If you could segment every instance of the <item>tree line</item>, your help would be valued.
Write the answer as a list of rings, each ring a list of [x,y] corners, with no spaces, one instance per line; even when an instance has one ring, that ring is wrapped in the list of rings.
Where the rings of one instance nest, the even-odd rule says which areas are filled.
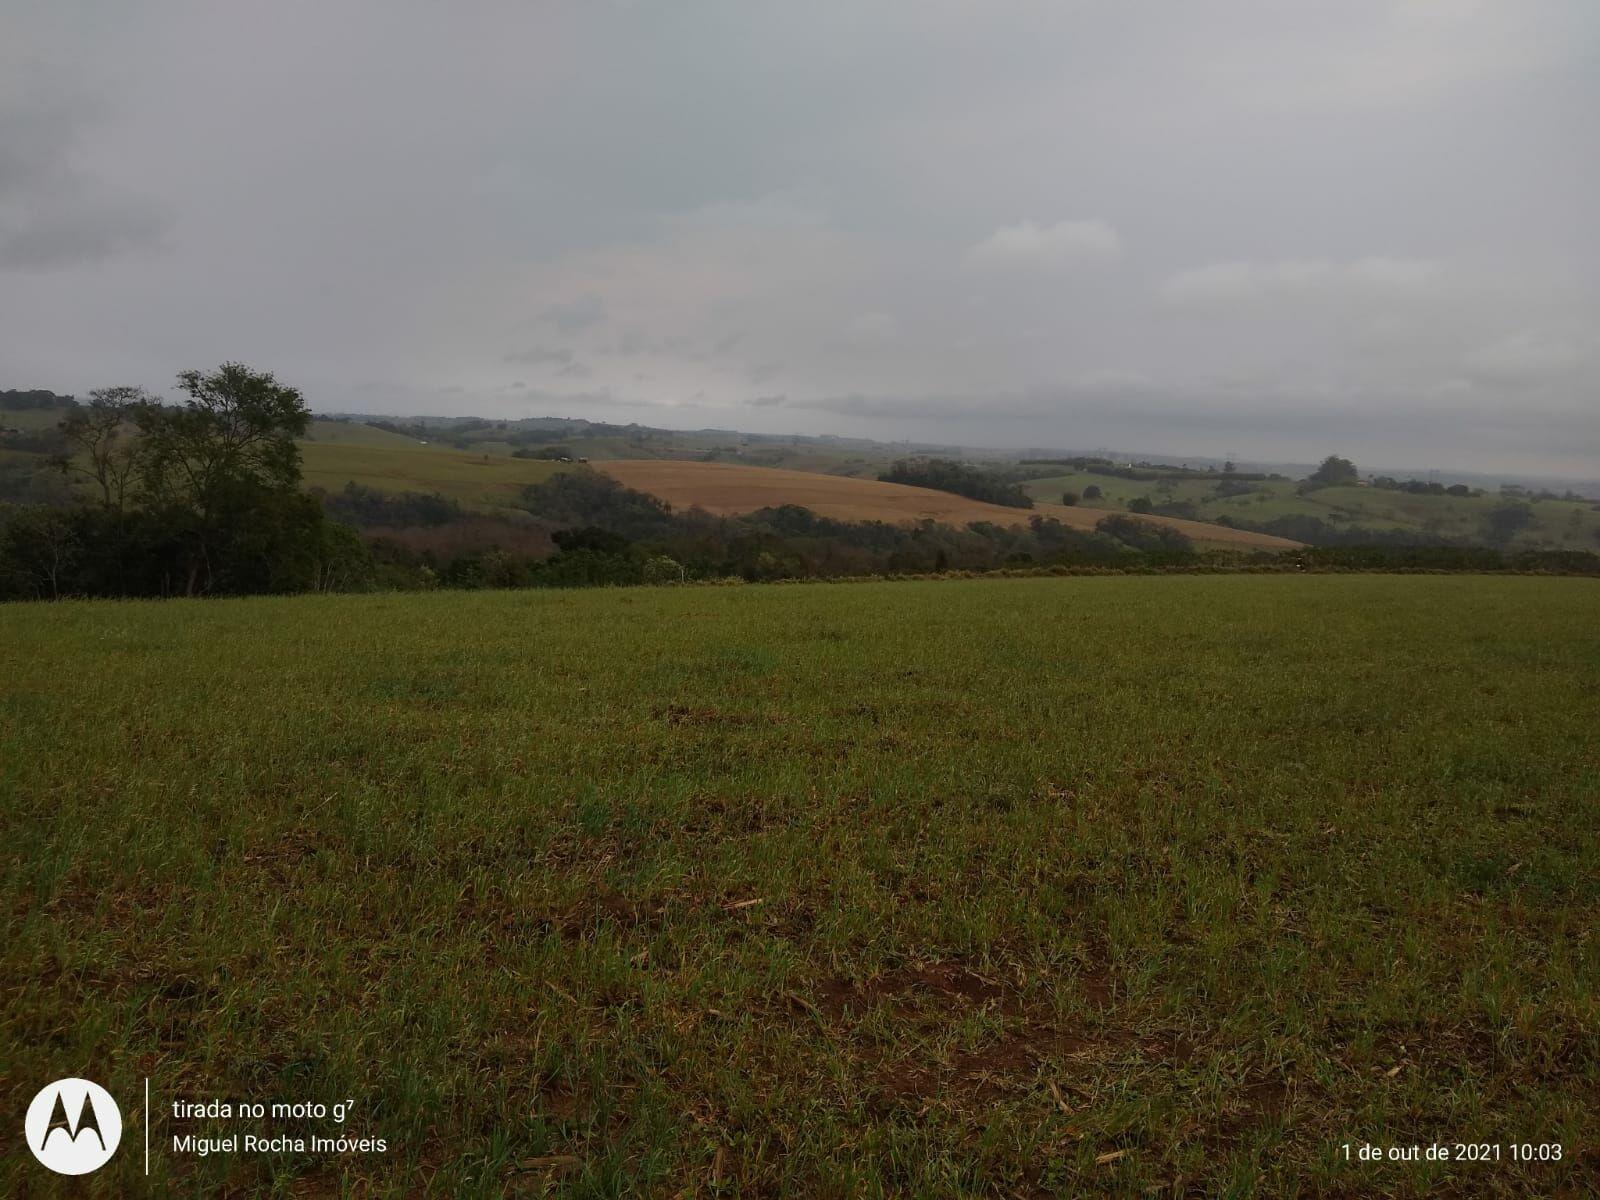
[[[1010,482],[994,474],[955,460],[926,457],[899,459],[886,471],[879,474],[879,480],[939,490],[1002,506],[1030,509],[1035,503],[1020,484]]]

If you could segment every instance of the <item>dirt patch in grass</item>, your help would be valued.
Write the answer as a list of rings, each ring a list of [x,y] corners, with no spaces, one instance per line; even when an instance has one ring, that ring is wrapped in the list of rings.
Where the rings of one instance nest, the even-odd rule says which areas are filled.
[[[1110,1056],[1127,1043],[1119,1037],[1089,1037],[1058,1029],[1025,1026],[1017,1032],[1005,1034],[979,1049],[957,1052],[942,1062],[901,1062],[881,1067],[874,1079],[878,1098],[891,1104],[945,1102],[961,1107],[987,1102],[1033,1087],[1038,1081],[1041,1069],[1051,1062],[1074,1056]]]
[[[890,1000],[899,1012],[919,1007],[931,1001],[957,1005],[1005,1005],[1008,1000],[1015,1006],[1016,998],[1001,982],[981,975],[959,964],[936,963],[903,967],[866,981],[854,981],[840,977],[825,979],[815,986],[812,1001],[818,1010],[830,1016],[861,1015],[876,1005]]]
[[[771,723],[769,719],[759,714],[730,711],[710,706],[699,706],[679,704],[670,704],[656,708],[655,715],[671,726],[731,727],[748,727]]]
[[[824,1023],[851,1048],[874,1108],[938,1105],[977,1112],[979,1105],[1037,1087],[1043,1079],[1053,1090],[1057,1106],[1067,1108],[1055,1079],[1072,1062],[1089,1065],[1096,1075],[1111,1061],[1130,1055],[1176,1068],[1185,1067],[1197,1053],[1189,1040],[1169,1032],[1139,1033],[1136,1013],[1128,1012],[1108,1024],[1077,1025],[1062,1017],[1051,1003],[1003,978],[960,962],[911,963],[861,981],[838,976],[823,978],[794,999],[794,1009]],[[941,1036],[969,1017],[983,1013],[1000,1024],[1000,1030],[980,1043],[947,1053],[927,1052],[912,1058],[890,1058],[887,1049],[905,1039],[855,1038],[874,1013],[917,1031],[923,1041]],[[1106,1012],[1113,988],[1104,967],[1089,965],[1066,983],[1092,1011]]]

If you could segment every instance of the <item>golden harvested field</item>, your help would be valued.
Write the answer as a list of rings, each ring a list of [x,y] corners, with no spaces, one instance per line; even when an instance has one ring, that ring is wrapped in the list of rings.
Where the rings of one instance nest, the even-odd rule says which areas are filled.
[[[679,510],[696,506],[718,515],[732,515],[785,504],[800,505],[824,517],[839,520],[901,522],[927,519],[958,526],[984,520],[998,524],[1023,524],[1036,514],[1055,518],[1070,527],[1089,531],[1108,514],[1105,510],[1040,503],[1027,510],[991,504],[939,491],[893,483],[783,469],[678,460],[612,460],[593,464],[628,487],[657,496]],[[1173,527],[1198,542],[1233,548],[1290,549],[1300,544],[1287,539],[1175,518],[1147,516],[1140,519]]]

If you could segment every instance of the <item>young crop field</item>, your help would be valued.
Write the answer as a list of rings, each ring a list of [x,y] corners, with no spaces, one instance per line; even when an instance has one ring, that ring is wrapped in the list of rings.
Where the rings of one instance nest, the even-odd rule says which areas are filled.
[[[1592,579],[1445,576],[1149,576],[16,605],[0,609],[0,811],[6,1112],[61,1075],[98,1079],[121,1101],[127,1149],[84,1182],[44,1174],[16,1146],[0,1166],[3,1195],[562,1196],[1581,1195],[1600,1189],[1600,594]],[[385,1140],[381,1153],[178,1155],[174,1135],[222,1135],[263,1125],[172,1117],[173,1099],[353,1103],[343,1133]],[[1468,1143],[1560,1145],[1556,1162],[1360,1162],[1342,1148]],[[138,1148],[150,1079],[150,1175]]]
[[[475,510],[512,506],[528,484],[543,481],[562,468],[563,464],[496,454],[458,450],[448,446],[408,442],[397,435],[385,435],[396,438],[396,443],[373,444],[355,440],[313,440],[300,442],[302,476],[306,485],[336,492],[350,482],[391,492],[437,493]]]

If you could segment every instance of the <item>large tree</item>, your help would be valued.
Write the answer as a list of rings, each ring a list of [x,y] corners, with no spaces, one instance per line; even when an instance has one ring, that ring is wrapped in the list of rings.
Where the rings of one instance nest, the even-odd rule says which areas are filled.
[[[1359,472],[1352,461],[1335,455],[1329,455],[1309,477],[1312,482],[1326,486],[1354,485],[1359,479]]]
[[[103,508],[121,513],[143,462],[145,444],[139,436],[140,415],[155,405],[153,399],[140,387],[119,386],[92,390],[88,404],[74,408],[58,425],[70,449],[56,460],[63,473],[82,475],[97,487]]]
[[[279,384],[271,373],[253,371],[239,363],[226,363],[213,372],[185,371],[178,375],[179,386],[190,398],[178,407],[149,406],[138,411],[138,419],[145,446],[141,477],[150,503],[184,528],[188,547],[184,590],[192,595],[224,583],[230,548],[243,555],[259,553],[249,534],[268,513],[276,524],[290,508],[300,480],[297,438],[309,428],[311,414],[299,390]]]
[[[294,490],[299,484],[299,453],[296,441],[308,428],[312,416],[299,390],[279,384],[270,372],[257,372],[237,363],[226,363],[213,372],[185,371],[178,375],[179,387],[191,397],[177,408],[147,408],[141,412],[141,428],[149,447],[152,481],[164,499],[181,504],[204,516],[212,513],[242,486],[278,491]]]

